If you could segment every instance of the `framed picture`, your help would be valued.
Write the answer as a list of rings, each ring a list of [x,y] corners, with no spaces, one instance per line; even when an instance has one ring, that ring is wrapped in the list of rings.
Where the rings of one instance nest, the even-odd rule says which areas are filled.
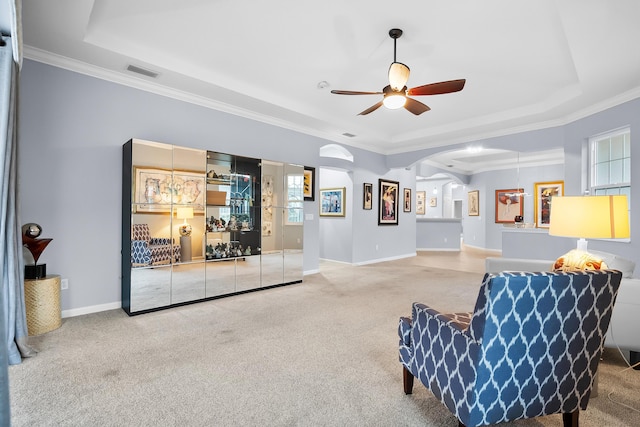
[[[367,210],[371,210],[372,208],[372,183],[364,183],[363,186],[363,209]]]
[[[167,213],[171,211],[172,204],[189,205],[193,207],[195,213],[204,213],[206,187],[205,172],[198,172],[134,167],[134,192],[133,196],[134,212],[139,213]]]
[[[404,200],[403,211],[406,212],[411,212],[411,189],[407,188],[404,188]]]
[[[424,215],[425,213],[425,208],[426,192],[424,191],[417,191],[416,194],[416,214],[419,215]]]
[[[315,168],[304,166],[303,192],[304,200],[307,201],[315,201]]]
[[[556,181],[554,182],[540,182],[534,184],[534,207],[536,228],[550,228],[550,210],[553,196],[564,196],[564,181]]]
[[[320,216],[333,217],[345,217],[345,204],[346,188],[342,188],[334,188],[320,189]]]
[[[437,207],[437,197],[431,197],[429,203],[430,207]]]
[[[523,216],[523,203],[524,205],[523,189],[511,189],[495,190],[495,223],[515,223],[515,216]]]
[[[398,225],[398,204],[399,182],[379,179],[379,188],[378,209],[379,213],[378,218],[378,225]]]
[[[479,190],[474,190],[469,192],[468,193],[468,216],[479,216]]]

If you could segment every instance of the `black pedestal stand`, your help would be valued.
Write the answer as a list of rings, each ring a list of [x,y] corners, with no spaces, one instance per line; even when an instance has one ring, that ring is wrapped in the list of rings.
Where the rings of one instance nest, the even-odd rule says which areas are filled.
[[[35,264],[37,265],[25,265],[25,279],[40,279],[46,277],[46,264],[39,264],[41,265]]]

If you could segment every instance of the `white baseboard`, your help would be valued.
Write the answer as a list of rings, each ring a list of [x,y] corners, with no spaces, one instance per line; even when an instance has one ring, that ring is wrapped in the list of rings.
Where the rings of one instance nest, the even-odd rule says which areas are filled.
[[[303,271],[303,276],[316,274],[320,273],[320,271],[319,269],[316,269],[312,270],[307,270]]]
[[[418,248],[415,250],[420,251],[435,251],[442,252],[446,251],[453,252],[459,252],[462,250],[459,248]]]
[[[117,309],[121,308],[122,304],[121,302],[115,302],[111,303],[84,307],[74,309],[66,310],[61,311],[61,317],[64,318],[73,317],[88,314]]]
[[[464,243],[463,246],[464,247],[468,249],[477,250],[484,252],[494,253],[497,257],[502,255],[502,250],[493,249],[489,249],[482,247],[471,245]]]
[[[386,258],[382,258],[364,261],[363,262],[353,263],[353,265],[358,266],[373,264],[383,262],[396,260],[413,257],[417,256],[417,255],[414,251],[413,253],[395,256]]]

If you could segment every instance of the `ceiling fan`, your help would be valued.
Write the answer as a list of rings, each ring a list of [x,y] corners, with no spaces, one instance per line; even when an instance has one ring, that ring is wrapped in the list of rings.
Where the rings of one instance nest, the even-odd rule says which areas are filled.
[[[406,85],[409,77],[410,71],[409,67],[402,63],[396,62],[396,41],[404,32],[400,29],[391,29],[388,34],[394,41],[394,59],[389,69],[389,85],[385,86],[381,92],[370,92],[334,90],[330,93],[342,95],[383,95],[383,100],[377,103],[358,114],[365,115],[374,111],[383,105],[390,109],[397,109],[403,107],[415,115],[418,115],[430,110],[430,107],[408,96],[415,96],[445,94],[459,91],[463,89],[466,81],[465,79],[452,80],[429,84],[408,89]]]

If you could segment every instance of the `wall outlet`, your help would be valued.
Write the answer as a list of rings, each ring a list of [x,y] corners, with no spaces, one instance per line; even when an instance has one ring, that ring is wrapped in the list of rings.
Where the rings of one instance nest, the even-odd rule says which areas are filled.
[[[68,289],[69,285],[69,282],[67,278],[61,280],[61,290],[65,290]]]
[[[444,243],[447,243],[448,240],[446,236],[444,239]]]
[[[376,251],[378,251],[379,247],[379,246],[377,243],[375,246]]]

